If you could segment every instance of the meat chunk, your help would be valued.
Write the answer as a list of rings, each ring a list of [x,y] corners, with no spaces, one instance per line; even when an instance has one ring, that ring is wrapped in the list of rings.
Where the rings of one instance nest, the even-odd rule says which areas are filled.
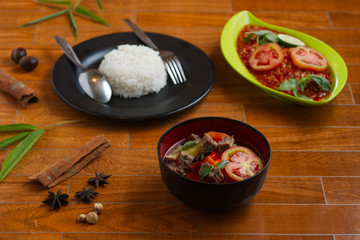
[[[205,133],[202,140],[202,146],[204,151],[212,151],[217,149],[218,147],[218,143],[211,138],[211,136],[206,133]]]
[[[189,141],[201,141],[201,139],[199,135],[195,134],[193,134],[193,133],[189,135],[186,140]]]
[[[221,182],[224,178],[224,176],[222,172],[221,173],[221,169],[214,167],[210,173],[203,179],[208,182],[217,183]],[[206,162],[204,164],[203,162],[199,170],[199,174],[205,167],[211,166],[212,168],[212,165]]]
[[[191,167],[193,163],[192,162],[194,158],[193,156],[183,151],[181,151],[180,155],[179,160],[177,163],[173,162],[169,163],[168,166],[170,169],[180,174],[181,175],[185,175],[186,171],[187,170]]]
[[[221,153],[225,152],[226,150],[230,148],[234,145],[235,141],[234,137],[232,136],[230,137],[227,136],[223,137],[221,141],[218,142],[218,151]]]

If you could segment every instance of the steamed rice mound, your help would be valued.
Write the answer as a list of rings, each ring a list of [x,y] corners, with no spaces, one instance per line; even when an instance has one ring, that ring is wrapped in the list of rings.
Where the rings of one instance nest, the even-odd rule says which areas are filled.
[[[163,62],[158,52],[148,47],[140,45],[131,45],[127,44],[118,46],[118,49],[115,49],[105,55],[99,67],[99,71],[107,77],[112,89],[112,94],[126,98],[137,98],[152,93],[158,93],[166,84],[167,76]]]

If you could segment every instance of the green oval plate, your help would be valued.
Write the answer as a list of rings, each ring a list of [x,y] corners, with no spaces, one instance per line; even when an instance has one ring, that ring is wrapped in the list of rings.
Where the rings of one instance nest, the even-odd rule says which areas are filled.
[[[248,11],[241,11],[233,16],[225,25],[222,32],[220,42],[221,50],[226,60],[232,68],[249,81],[260,88],[269,95],[279,100],[290,103],[311,106],[321,105],[327,103],[333,99],[338,95],[345,85],[347,80],[347,68],[345,63],[341,56],[332,48],[323,42],[309,35],[297,31],[282,27],[266,23],[258,19]],[[295,97],[270,88],[263,85],[250,73],[241,61],[237,51],[237,46],[236,42],[240,31],[247,24],[265,27],[271,29],[291,35],[300,39],[308,46],[320,52],[327,58],[331,72],[332,81],[331,92],[329,96],[324,101],[312,101]]]

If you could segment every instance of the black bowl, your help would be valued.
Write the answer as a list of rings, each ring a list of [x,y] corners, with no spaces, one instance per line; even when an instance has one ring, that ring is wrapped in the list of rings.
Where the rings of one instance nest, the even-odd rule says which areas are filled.
[[[220,211],[232,209],[248,202],[255,197],[262,187],[265,180],[270,161],[271,151],[269,143],[263,134],[251,126],[243,122],[227,118],[217,117],[204,117],[202,118],[197,118],[184,121],[168,129],[160,138],[157,147],[158,157],[162,178],[169,191],[178,199],[189,206],[199,210],[214,211]],[[184,139],[193,132],[201,136],[207,131],[219,131],[235,137],[237,145],[248,147],[264,161],[265,165],[263,169],[255,175],[245,180],[236,182],[226,183],[206,183],[193,180],[183,176],[171,170],[163,160],[166,153],[173,145]]]

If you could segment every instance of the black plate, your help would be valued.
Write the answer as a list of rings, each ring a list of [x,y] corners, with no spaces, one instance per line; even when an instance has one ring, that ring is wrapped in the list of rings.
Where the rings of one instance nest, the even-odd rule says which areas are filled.
[[[215,72],[213,64],[207,55],[197,47],[183,40],[165,35],[153,33],[147,33],[152,40],[159,48],[173,51],[179,59],[182,65],[187,78],[187,82],[182,84],[174,85],[168,77],[166,86],[157,94],[152,94],[137,98],[125,99],[114,95],[109,102],[104,104],[96,102],[86,95],[80,86],[77,79],[81,71],[63,54],[55,64],[52,71],[52,85],[59,96],[72,107],[89,114],[104,118],[119,119],[146,119],[162,117],[179,112],[188,108],[195,104],[205,97],[211,89],[215,81]],[[85,68],[97,68],[105,55],[119,45],[126,44],[144,44],[131,32],[125,32],[106,35],[94,38],[81,43],[75,46],[74,49]]]

